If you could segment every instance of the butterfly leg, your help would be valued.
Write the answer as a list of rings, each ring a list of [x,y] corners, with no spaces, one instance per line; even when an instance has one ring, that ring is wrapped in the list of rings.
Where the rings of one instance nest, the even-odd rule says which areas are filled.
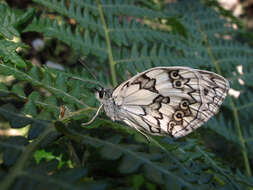
[[[82,126],[86,126],[92,123],[96,118],[103,106],[103,104],[101,104],[96,113],[91,120],[85,123],[82,123]]]
[[[141,127],[137,125],[138,122],[132,117],[129,115],[128,115],[129,117],[123,120],[128,126],[132,127],[141,134],[146,137],[147,141],[150,143],[151,141],[150,137],[142,131],[140,129]]]
[[[151,140],[150,137],[146,134],[137,128],[138,127],[133,126],[137,131],[145,137],[146,137],[147,140],[150,144]]]

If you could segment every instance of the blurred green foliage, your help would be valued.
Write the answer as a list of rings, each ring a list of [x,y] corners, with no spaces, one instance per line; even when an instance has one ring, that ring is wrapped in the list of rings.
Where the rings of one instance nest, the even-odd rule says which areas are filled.
[[[240,42],[240,35],[247,36],[240,21],[222,8],[216,1],[206,0],[188,0],[169,3],[165,1],[141,0],[36,0],[26,3],[26,10],[0,3],[0,118],[1,124],[7,121],[10,129],[27,129],[27,134],[22,136],[1,135],[0,140],[0,189],[102,189],[146,189],[150,190],[167,189],[253,189],[253,179],[251,175],[253,125],[251,121],[253,101],[252,84],[252,48],[246,43]],[[102,113],[91,126],[81,127],[81,123],[89,120],[95,112],[98,105],[91,90],[99,82],[108,87],[113,87],[136,73],[155,66],[185,66],[214,71],[230,80],[231,88],[241,92],[239,97],[228,96],[225,101],[218,115],[206,123],[204,127],[181,139],[175,141],[169,137],[151,137],[153,142],[149,143],[140,134],[120,123],[113,122]],[[34,58],[40,61],[52,60],[61,64],[63,70],[54,69],[41,64],[35,64]],[[45,47],[38,51],[32,48],[30,41],[39,36],[44,39]],[[66,106],[72,112],[62,120],[58,120],[62,106]],[[99,80],[97,82],[78,61],[80,57]],[[243,69],[243,73],[237,71],[239,64]]]

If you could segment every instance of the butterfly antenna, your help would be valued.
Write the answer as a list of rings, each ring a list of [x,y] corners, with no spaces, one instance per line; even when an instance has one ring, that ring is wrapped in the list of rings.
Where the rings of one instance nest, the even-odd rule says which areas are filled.
[[[85,83],[89,83],[97,85],[102,88],[103,88],[103,85],[97,80],[95,75],[92,74],[92,72],[90,72],[86,65],[79,59],[80,63],[83,65],[90,75],[92,75],[92,77],[96,79],[96,81],[88,79],[84,79],[80,77],[73,76],[69,77],[76,80],[83,81]]]
[[[102,103],[98,109],[97,109],[96,113],[91,120],[85,123],[82,123],[82,126],[86,126],[89,125],[95,120],[103,106],[103,105]]]
[[[84,67],[87,71],[94,79],[98,81],[96,75],[95,77],[94,73],[91,72],[87,66],[83,61],[84,60],[79,59],[79,61]]]

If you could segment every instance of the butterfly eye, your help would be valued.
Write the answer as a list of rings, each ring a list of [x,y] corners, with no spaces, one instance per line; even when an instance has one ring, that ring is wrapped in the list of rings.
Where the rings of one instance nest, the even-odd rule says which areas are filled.
[[[179,110],[180,111],[176,111],[173,116],[173,118],[177,121],[181,121],[184,115],[184,112]]]
[[[100,97],[102,99],[104,95],[104,89],[102,89],[98,91],[99,95],[99,99]]]
[[[177,79],[181,78],[180,77],[177,70],[173,70],[175,71],[171,71],[170,74],[170,78],[174,80]]]
[[[188,109],[189,105],[189,101],[187,100],[183,100],[180,104],[180,108],[184,110]]]
[[[101,100],[103,98],[105,93],[104,88],[96,88],[95,90],[98,95],[98,96]]]

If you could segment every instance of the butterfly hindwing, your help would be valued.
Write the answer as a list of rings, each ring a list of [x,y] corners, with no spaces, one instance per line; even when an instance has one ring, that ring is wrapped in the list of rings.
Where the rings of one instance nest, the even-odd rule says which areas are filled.
[[[120,109],[120,113],[123,113],[124,117],[122,120],[128,125],[140,131],[154,135],[170,135],[174,137],[179,137],[184,136],[200,126],[216,113],[227,94],[229,87],[227,80],[220,76],[211,72],[193,69],[186,67],[156,67],[136,75],[118,86],[112,93],[112,97],[116,106]]]

